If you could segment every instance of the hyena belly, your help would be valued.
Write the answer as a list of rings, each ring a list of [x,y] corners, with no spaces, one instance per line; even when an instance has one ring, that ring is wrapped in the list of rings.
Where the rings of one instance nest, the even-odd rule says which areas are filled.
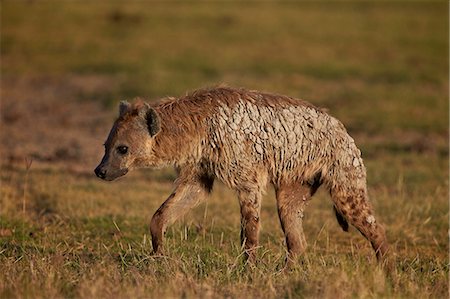
[[[248,181],[253,181],[264,172],[270,181],[276,185],[286,181],[310,181],[319,174],[322,178],[331,182],[335,180],[334,176],[341,174],[336,169],[356,166],[357,177],[365,177],[364,169],[360,154],[353,140],[346,132],[343,126],[339,121],[325,113],[313,107],[301,105],[270,106],[248,101],[241,100],[233,108],[226,105],[220,105],[217,114],[211,121],[212,130],[210,139],[213,153],[216,175],[226,183],[232,187]]]

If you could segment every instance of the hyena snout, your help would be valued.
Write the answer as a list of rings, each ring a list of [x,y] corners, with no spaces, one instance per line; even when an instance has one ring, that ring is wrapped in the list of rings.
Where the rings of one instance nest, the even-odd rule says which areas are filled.
[[[127,168],[121,169],[116,169],[109,167],[105,166],[104,164],[100,164],[94,171],[97,177],[104,180],[108,181],[112,181],[128,173],[128,169]]]
[[[107,172],[106,169],[104,169],[102,165],[98,165],[94,171],[97,177],[102,178],[100,179],[105,179],[106,177]]]

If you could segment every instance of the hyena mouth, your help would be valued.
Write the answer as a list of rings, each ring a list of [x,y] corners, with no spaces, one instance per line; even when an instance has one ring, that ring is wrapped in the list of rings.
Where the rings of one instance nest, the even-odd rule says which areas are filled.
[[[110,174],[105,176],[103,179],[107,181],[113,181],[127,174],[129,170],[127,168],[125,169],[121,169],[116,172]]]

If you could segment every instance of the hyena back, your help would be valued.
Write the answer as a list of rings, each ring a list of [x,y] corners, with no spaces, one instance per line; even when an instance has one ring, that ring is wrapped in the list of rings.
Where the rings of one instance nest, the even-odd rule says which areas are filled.
[[[161,253],[164,234],[167,227],[188,210],[206,198],[212,189],[216,177],[237,192],[241,210],[241,241],[248,259],[254,259],[259,236],[261,198],[268,182],[275,187],[278,212],[288,250],[288,260],[292,261],[304,251],[306,243],[302,227],[304,208],[321,184],[329,190],[339,224],[347,232],[349,223],[358,229],[371,243],[379,260],[387,254],[388,246],[383,227],[375,218],[367,193],[365,168],[359,150],[341,122],[307,102],[284,96],[232,88],[217,88],[198,91],[178,99],[170,98],[152,106],[140,101],[133,105],[122,101],[120,108],[120,113],[105,143],[105,155],[95,172],[101,179],[112,180],[135,168],[175,166],[178,172],[173,192],[155,213],[150,224],[153,248],[156,253]]]

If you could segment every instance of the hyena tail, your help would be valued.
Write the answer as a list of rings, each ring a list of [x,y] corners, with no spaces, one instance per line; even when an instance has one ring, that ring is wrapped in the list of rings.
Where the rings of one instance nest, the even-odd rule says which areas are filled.
[[[344,217],[337,209],[335,205],[333,207],[335,214],[337,220],[339,225],[340,225],[343,230],[343,231],[348,232],[349,226],[348,222],[347,221]]]
[[[313,178],[313,179],[308,182],[311,187],[311,195],[313,195],[322,184],[323,183],[322,176],[321,172],[318,172]],[[338,223],[345,232],[348,232],[349,225],[346,219],[336,207],[336,205],[333,206],[333,207],[335,214]]]

